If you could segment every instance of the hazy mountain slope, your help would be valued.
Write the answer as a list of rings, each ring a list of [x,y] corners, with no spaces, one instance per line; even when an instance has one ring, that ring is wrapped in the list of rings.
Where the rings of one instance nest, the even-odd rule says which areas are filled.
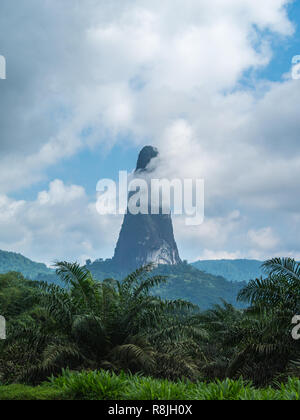
[[[214,275],[218,275],[223,277],[230,281],[238,282],[239,281],[248,281],[255,278],[259,277],[263,274],[261,269],[262,261],[242,259],[240,260],[218,260],[198,261],[192,264],[196,268],[198,269]]]
[[[158,274],[168,276],[168,283],[159,287],[154,290],[154,294],[169,299],[183,299],[199,305],[201,309],[206,309],[223,299],[237,306],[236,297],[239,291],[247,283],[231,282],[226,280],[225,278],[201,271],[190,265],[182,263],[177,265],[161,265],[154,270],[153,274]],[[61,283],[55,273],[44,264],[34,262],[22,255],[10,252],[0,251],[0,274],[15,271],[23,274],[25,278],[36,280],[46,281],[50,283]],[[102,281],[106,278],[113,278],[121,280],[129,273],[117,268],[111,259],[106,261],[97,261],[89,265],[88,268],[98,280]]]
[[[176,266],[160,266],[155,270],[155,274],[168,275],[168,281],[166,285],[163,285],[156,289],[155,294],[167,299],[184,299],[198,305],[203,310],[207,309],[215,304],[220,303],[220,300],[223,299],[237,307],[243,307],[236,299],[238,292],[247,284],[243,282],[230,282],[220,276],[216,276],[201,271],[187,264],[183,264]]]
[[[50,275],[54,272],[48,268],[45,264],[41,263],[36,263],[25,257],[20,254],[17,254],[12,252],[0,251],[0,274],[4,274],[8,272],[13,271],[21,273],[26,278],[35,280],[39,275],[45,276],[46,275]]]
[[[236,301],[236,297],[238,293],[247,283],[229,282],[222,277],[202,272],[188,264],[180,264],[178,265],[161,265],[153,271],[153,274],[165,275],[169,278],[167,284],[158,287],[154,290],[154,294],[169,299],[184,299],[200,306],[201,309],[206,309],[210,307],[214,304],[219,303],[220,299],[224,299],[233,305],[241,307]],[[121,280],[129,273],[123,272],[117,272],[111,261],[96,262],[88,266],[89,269],[97,279],[101,281],[107,278],[114,278]]]

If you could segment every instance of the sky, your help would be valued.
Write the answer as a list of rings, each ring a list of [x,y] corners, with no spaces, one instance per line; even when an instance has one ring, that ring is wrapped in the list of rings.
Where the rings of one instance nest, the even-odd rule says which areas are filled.
[[[0,0],[0,54],[6,57],[8,79],[0,81],[0,249],[22,253],[32,259],[50,264],[57,259],[83,262],[87,259],[112,257],[122,222],[122,216],[100,216],[96,210],[96,184],[100,178],[117,179],[119,170],[133,171],[141,147],[150,144],[159,148],[162,164],[160,176],[204,178],[205,182],[205,221],[201,226],[185,227],[184,217],[174,217],[174,231],[181,257],[191,262],[198,259],[245,258],[265,259],[274,256],[291,256],[300,259],[300,172],[299,115],[300,81],[291,79],[292,57],[300,54],[300,0],[163,0],[84,0]]]

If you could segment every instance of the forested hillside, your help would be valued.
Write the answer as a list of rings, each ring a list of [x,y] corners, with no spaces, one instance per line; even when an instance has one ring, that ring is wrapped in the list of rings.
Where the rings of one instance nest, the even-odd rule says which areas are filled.
[[[227,281],[222,277],[203,272],[188,264],[183,263],[176,265],[161,265],[153,271],[153,275],[167,276],[168,280],[167,284],[163,284],[154,288],[152,293],[157,296],[167,299],[182,299],[187,300],[197,305],[203,310],[210,308],[213,305],[219,303],[223,299],[237,307],[242,307],[241,303],[237,302],[237,296],[240,290],[247,285],[244,281],[239,283]],[[88,266],[89,269],[93,274],[97,280],[103,280],[109,278],[114,278],[120,280],[125,277],[128,273],[124,272],[118,272],[114,267],[112,262],[110,260],[102,262],[96,262]]]
[[[37,286],[37,282],[25,279],[20,273],[9,273],[0,275],[0,315],[4,316],[9,321],[24,315],[28,315],[30,311],[34,308],[36,302]]]
[[[12,271],[22,273],[26,277],[33,280],[37,278],[39,274],[40,275],[46,275],[53,274],[53,271],[48,268],[45,264],[41,263],[36,263],[25,257],[20,254],[17,254],[12,252],[0,251],[0,275]]]
[[[156,294],[161,294],[163,297],[172,299],[177,298],[187,299],[205,309],[218,302],[222,298],[235,305],[237,304],[236,297],[240,289],[246,285],[242,282],[261,276],[261,262],[252,260],[222,260],[218,261],[200,261],[195,263],[191,266],[187,264],[181,264],[174,266],[161,266],[156,270],[160,274],[169,276],[169,284],[153,291]],[[18,272],[28,279],[34,280],[45,281],[49,283],[59,283],[59,280],[55,273],[44,264],[34,262],[24,256],[12,252],[0,251],[0,274],[11,272]],[[100,260],[88,265],[88,267],[98,280],[103,280],[109,278],[121,279],[129,273],[120,271],[114,264],[112,260],[104,261]],[[240,282],[236,285],[232,282]]]
[[[262,276],[262,268],[261,270],[262,263],[261,261],[244,259],[238,260],[208,260],[198,261],[192,264],[195,267],[200,270],[217,276],[221,276],[227,279],[227,280],[237,282],[253,280]]]

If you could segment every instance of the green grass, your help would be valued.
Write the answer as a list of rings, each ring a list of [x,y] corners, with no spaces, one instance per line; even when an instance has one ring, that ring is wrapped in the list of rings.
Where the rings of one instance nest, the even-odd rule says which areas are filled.
[[[9,400],[64,400],[69,399],[62,390],[54,387],[50,385],[44,385],[37,387],[33,387],[22,385],[18,385],[0,386],[0,401]]]
[[[172,382],[139,376],[128,375],[124,373],[117,375],[105,371],[89,372],[76,372],[64,371],[60,377],[51,379],[46,383],[38,387],[32,387],[21,385],[0,386],[0,400],[154,400],[168,400],[172,401],[181,400],[300,400],[300,380],[290,378],[286,384],[274,384],[274,388],[255,389],[251,383],[247,383],[240,379],[235,381],[228,379],[211,383],[200,382],[196,383],[185,381]]]

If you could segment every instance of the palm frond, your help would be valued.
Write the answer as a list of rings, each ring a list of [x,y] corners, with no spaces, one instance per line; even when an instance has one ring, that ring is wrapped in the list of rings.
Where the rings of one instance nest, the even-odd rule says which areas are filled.
[[[284,276],[290,280],[295,281],[299,284],[300,280],[300,264],[291,258],[274,258],[267,261],[262,266],[266,273],[280,275]]]

